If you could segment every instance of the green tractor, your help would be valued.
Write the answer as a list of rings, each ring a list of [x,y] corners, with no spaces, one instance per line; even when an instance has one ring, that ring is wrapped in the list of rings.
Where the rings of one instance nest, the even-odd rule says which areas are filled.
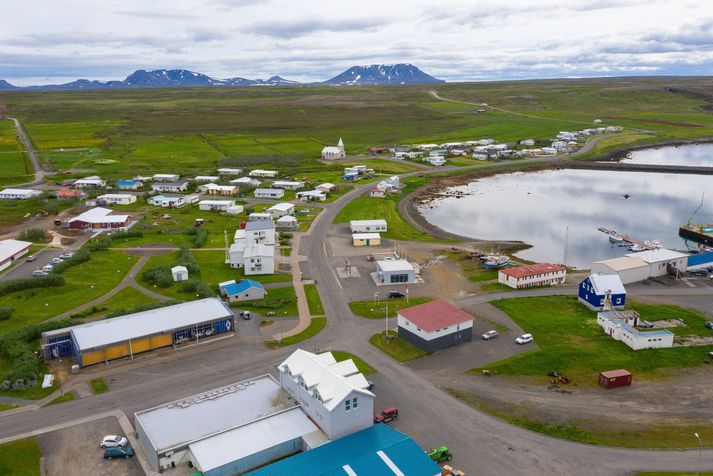
[[[435,462],[440,463],[452,460],[452,455],[449,450],[449,448],[445,446],[442,446],[431,450],[428,452],[428,456],[432,458]]]

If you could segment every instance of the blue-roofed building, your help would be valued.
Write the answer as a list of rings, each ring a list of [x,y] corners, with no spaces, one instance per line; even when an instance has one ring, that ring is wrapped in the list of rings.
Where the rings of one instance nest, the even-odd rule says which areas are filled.
[[[366,429],[248,473],[251,476],[391,476],[397,475],[418,476],[435,476],[441,474],[441,468],[408,436],[384,424],[378,424]]]
[[[124,190],[136,190],[142,187],[143,183],[137,180],[118,180],[115,184],[117,188]]]
[[[603,329],[605,333],[614,339],[621,341],[634,350],[658,348],[669,348],[673,346],[674,334],[670,331],[666,329],[648,330],[641,330],[636,327],[640,325],[640,316],[636,311],[630,310],[612,311],[599,312],[597,316],[597,322]]]
[[[578,300],[591,309],[598,311],[604,310],[605,304],[610,305],[614,309],[623,309],[626,301],[626,290],[619,275],[615,274],[607,275],[592,274],[580,283],[578,293]],[[611,301],[607,303],[607,298]]]
[[[220,294],[227,298],[229,302],[236,302],[252,300],[263,299],[265,295],[265,289],[261,283],[250,279],[244,279],[238,283],[234,280],[223,282],[219,284]]]

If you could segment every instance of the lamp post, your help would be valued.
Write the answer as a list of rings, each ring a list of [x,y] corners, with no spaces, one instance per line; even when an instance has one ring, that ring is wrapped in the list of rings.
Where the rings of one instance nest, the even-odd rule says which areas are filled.
[[[702,450],[702,442],[700,437],[698,433],[696,432],[695,431],[694,435],[698,441],[699,447],[699,451],[697,465],[697,469],[696,474],[698,475],[700,471],[700,465]]]

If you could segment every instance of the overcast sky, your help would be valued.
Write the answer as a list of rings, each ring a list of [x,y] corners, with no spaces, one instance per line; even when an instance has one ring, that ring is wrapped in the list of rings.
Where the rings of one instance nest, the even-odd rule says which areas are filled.
[[[713,1],[709,0],[531,0],[463,1],[357,0],[126,0],[120,1],[73,0],[0,0],[0,78],[20,86],[78,79],[122,79],[136,69],[184,68],[222,78],[232,77],[265,78],[276,74],[299,81],[323,81],[356,64],[411,62],[432,75],[449,81],[627,75],[713,75]]]

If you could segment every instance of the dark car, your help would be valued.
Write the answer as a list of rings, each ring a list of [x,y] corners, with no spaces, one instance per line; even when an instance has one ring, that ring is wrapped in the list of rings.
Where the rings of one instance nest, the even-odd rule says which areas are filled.
[[[367,385],[368,383],[367,390],[372,391],[375,387],[375,383],[373,381],[367,380]]]
[[[648,321],[640,321],[639,323],[639,327],[644,328],[653,328],[654,326],[653,324]]]
[[[692,275],[699,276],[706,276],[708,275],[708,271],[704,269],[698,269],[700,270],[695,270],[691,272]]]
[[[404,298],[406,297],[405,293],[398,291],[390,291],[388,295],[389,299],[399,299]]]
[[[133,449],[129,447],[124,448],[122,447],[111,447],[105,449],[104,454],[104,459],[125,458],[133,457],[135,453]]]
[[[713,321],[706,321],[704,324],[705,327],[710,330],[713,330]]]
[[[240,311],[240,317],[241,317],[245,320],[250,320],[251,318],[251,313],[248,311]]]
[[[383,423],[389,422],[398,418],[398,411],[396,407],[392,406],[386,408],[380,412],[376,413],[374,416],[374,422],[376,423],[385,422]]]

